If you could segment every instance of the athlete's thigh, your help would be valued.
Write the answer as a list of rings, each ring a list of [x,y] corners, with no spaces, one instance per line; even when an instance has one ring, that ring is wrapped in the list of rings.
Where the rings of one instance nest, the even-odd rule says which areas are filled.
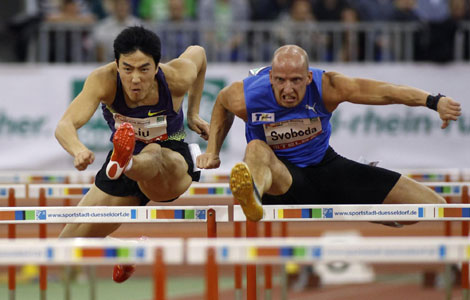
[[[444,198],[439,195],[428,187],[421,184],[417,182],[412,179],[402,175],[385,199],[384,204],[442,204],[446,203]]]
[[[124,197],[110,195],[102,191],[97,187],[93,184],[91,188],[81,200],[78,204],[78,206],[137,206],[140,204],[140,200],[136,197],[132,196],[128,196]]]
[[[280,161],[285,169],[283,172],[284,179],[288,184],[288,188],[282,193],[276,194],[268,193],[264,195],[262,199],[262,203],[266,205],[294,204],[308,204],[308,200],[311,199],[312,197],[312,187],[304,170],[294,165],[287,160],[281,159]],[[303,198],[305,198],[309,199],[307,200]]]
[[[274,158],[270,160],[270,164],[269,166],[271,173],[271,186],[267,193],[271,195],[281,195],[286,193],[292,185],[293,179],[292,175],[290,171],[284,162],[280,160],[273,154]]]
[[[162,155],[164,162],[163,162],[161,171],[155,177],[148,180],[138,182],[139,187],[146,196],[153,201],[166,201],[174,199],[178,197],[188,189],[192,182],[192,178],[188,173],[188,165],[182,154],[167,148],[162,148]]]
[[[286,164],[287,160],[282,158],[279,158],[265,142],[257,139],[253,139],[247,144],[244,161],[249,164],[252,169],[253,176],[258,178],[262,177],[265,182],[267,189],[265,192],[270,195],[281,195],[287,192],[292,183],[292,177]]]
[[[194,172],[194,163],[192,157],[191,151],[188,144],[183,141],[177,141],[169,140],[161,143],[162,159],[163,171],[162,169],[163,178],[177,179],[179,180],[186,175],[188,175],[196,181],[199,179],[199,174],[194,174],[200,172]]]

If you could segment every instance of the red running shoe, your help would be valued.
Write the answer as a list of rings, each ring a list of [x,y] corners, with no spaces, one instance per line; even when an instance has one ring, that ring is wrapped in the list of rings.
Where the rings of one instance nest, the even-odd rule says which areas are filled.
[[[121,283],[125,281],[132,276],[132,275],[135,271],[135,266],[133,265],[115,265],[113,271],[113,280],[117,283]]]
[[[134,130],[131,124],[126,121],[119,126],[114,135],[113,140],[114,149],[106,168],[106,174],[109,179],[114,180],[120,177],[123,172],[131,159],[133,154],[135,143],[135,135]]]

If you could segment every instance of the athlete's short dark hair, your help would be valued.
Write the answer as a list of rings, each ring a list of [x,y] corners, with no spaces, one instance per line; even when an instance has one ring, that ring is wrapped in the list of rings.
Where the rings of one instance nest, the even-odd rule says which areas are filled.
[[[125,29],[118,35],[114,41],[114,53],[116,61],[118,62],[121,54],[129,54],[139,50],[144,53],[153,57],[154,61],[157,66],[160,61],[161,57],[161,44],[160,39],[157,34],[141,26],[132,26]]]

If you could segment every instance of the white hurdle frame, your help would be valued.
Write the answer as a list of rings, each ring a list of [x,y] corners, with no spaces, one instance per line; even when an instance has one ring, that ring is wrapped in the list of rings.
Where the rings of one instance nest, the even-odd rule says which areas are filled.
[[[30,197],[39,197],[41,188],[45,190],[45,197],[53,199],[61,199],[66,198],[79,199],[85,195],[93,184],[29,184],[28,190]],[[228,183],[193,183],[186,192],[181,195],[180,198],[185,197],[204,198],[223,197],[232,196],[232,194]]]
[[[7,265],[11,264],[22,265],[29,264],[66,265],[81,265],[85,264],[94,265],[137,264],[149,264],[154,262],[155,256],[153,252],[158,248],[162,248],[165,252],[163,257],[166,262],[172,264],[180,264],[184,262],[183,239],[179,238],[155,238],[139,239],[121,238],[123,239],[71,238],[56,239],[50,238],[43,239],[33,238],[21,238],[23,239],[10,240],[0,239],[2,246],[0,249],[0,265]]]
[[[0,216],[0,224],[47,224],[92,223],[156,223],[189,222],[204,223],[209,220],[210,210],[215,211],[215,222],[229,222],[228,206],[217,205],[215,206],[147,206],[143,207],[135,206],[85,206],[63,207],[52,206],[36,207],[0,207]],[[12,219],[6,219],[9,215]]]
[[[8,265],[12,264],[19,265],[31,264],[52,265],[103,265],[126,264],[154,264],[153,278],[154,290],[152,299],[157,300],[166,299],[166,275],[165,268],[166,264],[181,265],[184,261],[184,244],[182,239],[174,238],[151,238],[143,240],[127,239],[95,239],[78,238],[74,239],[29,239],[7,240],[9,242],[1,242],[0,255],[0,265]]]
[[[424,182],[423,184],[432,188],[439,194],[445,197],[451,197],[460,196],[464,204],[447,204],[443,205],[427,204],[417,205],[413,204],[395,205],[275,205],[263,206],[264,216],[260,221],[265,223],[265,229],[270,230],[271,222],[282,222],[282,236],[287,237],[287,223],[291,221],[412,221],[462,221],[462,235],[468,237],[468,222],[470,218],[469,192],[470,182]],[[462,286],[464,299],[470,299],[469,284],[469,262],[462,262]],[[233,210],[234,222],[243,222],[247,220],[240,206],[234,205]],[[257,271],[255,267],[247,272],[251,279],[247,281],[247,285],[256,284],[256,278],[254,274]],[[256,236],[256,226],[253,222],[248,221],[246,226],[251,227],[255,234],[250,237]],[[287,288],[284,285],[282,299],[286,299]],[[256,294],[248,295],[248,299],[256,299]],[[270,269],[265,270],[270,273],[264,277],[271,277]],[[253,287],[248,287],[249,290],[253,292]]]
[[[186,253],[188,264],[206,264],[208,268],[217,264],[231,264],[260,265],[283,264],[290,262],[305,264],[341,261],[371,263],[409,263],[424,262],[431,263],[468,262],[470,258],[470,240],[462,237],[448,237],[444,238],[428,237],[386,237],[380,238],[361,237],[353,239],[338,238],[334,240],[323,238],[248,238],[244,239],[234,238],[220,238],[212,240],[197,238],[191,238],[187,240],[187,249],[192,249]],[[257,284],[247,286],[247,300],[256,299]],[[206,280],[211,280],[207,276]]]
[[[396,169],[395,171],[403,175],[411,178],[421,183],[430,182],[442,182],[446,181],[453,182],[462,181],[461,175],[463,170],[458,168],[416,168],[412,169]]]
[[[446,238],[413,236],[415,237],[367,237],[343,238],[339,237],[334,239],[322,237],[318,238],[250,238],[243,239],[231,238],[206,239],[202,238],[187,238],[187,250],[186,256],[188,264],[206,264],[209,248],[214,250],[216,262],[220,264],[283,264],[289,262],[305,264],[321,262],[350,261],[368,263],[394,263],[398,262],[409,263],[425,262],[434,263],[457,262],[468,262],[470,258],[470,240],[462,237],[454,237]]]
[[[0,183],[47,183],[88,183],[93,181],[99,169],[96,170],[88,170],[77,172],[77,170],[36,170],[14,171],[0,171]],[[200,183],[207,182],[227,182],[229,178],[229,174],[214,170],[203,170],[205,171],[201,174]]]
[[[26,198],[27,194],[27,188],[26,184],[0,184],[0,199],[8,199],[9,194],[11,189],[12,191],[13,189],[14,195],[17,198]]]
[[[463,221],[467,222],[469,218],[467,215],[459,217],[451,216],[441,216],[439,208],[445,213],[445,209],[458,210],[465,210],[466,215],[470,206],[461,204],[449,204],[437,207],[436,205],[413,205],[419,208],[416,212],[403,215],[393,213],[405,206],[407,212],[412,205],[388,205],[386,206],[394,209],[391,211],[384,211],[379,215],[372,216],[362,210],[365,206],[361,206],[362,215],[357,211],[351,210],[344,212],[342,217],[353,217],[353,219],[344,219],[340,221],[416,221],[416,215],[420,216],[420,207],[422,216],[418,221],[434,221],[438,220],[443,221]],[[46,197],[59,199],[68,198],[81,198],[86,192],[91,185],[87,184],[74,185],[70,184],[29,184],[26,194],[30,193],[28,198],[39,197],[42,188]],[[202,197],[206,198],[232,196],[228,184],[193,184],[182,197]],[[431,186],[441,185],[451,187],[450,192],[444,193],[443,196],[459,196],[453,188],[463,185],[462,183],[438,182],[422,183]],[[91,211],[80,212],[72,210],[78,207],[41,207],[41,211],[51,208],[51,214],[58,214],[63,213],[63,209],[71,209],[70,211],[66,211],[65,214],[72,212],[77,213],[94,213]],[[261,221],[312,221],[304,218],[285,218],[284,211],[281,219],[278,212],[276,215],[272,212],[272,220],[265,219]],[[244,216],[239,206],[234,206],[234,222],[245,221]],[[184,206],[179,207],[161,206],[154,206],[150,207],[138,207],[145,209],[187,209],[192,207]],[[39,219],[30,223],[86,223],[78,218],[81,216],[75,216],[76,221],[68,222],[61,221],[51,222],[44,222]],[[130,221],[116,221],[113,215],[110,222],[131,223],[141,223]],[[325,218],[324,221],[335,221],[339,219]],[[313,206],[303,207],[309,209],[316,209],[319,207]],[[282,206],[278,209],[290,209],[290,206]],[[12,224],[27,224],[24,220]],[[63,218],[74,219],[74,216],[68,215]],[[20,209],[24,210],[28,207],[15,207],[15,209]],[[134,215],[140,215],[145,213],[136,211]],[[13,185],[2,185],[6,188],[10,188]],[[241,214],[241,219],[237,214],[237,208]],[[371,206],[369,213],[376,208]],[[106,210],[98,212],[105,215]],[[435,208],[431,211],[427,206]],[[82,188],[81,192],[74,190]],[[299,209],[294,205],[292,209]],[[468,187],[470,183],[464,183]],[[123,207],[111,207],[119,209]],[[111,212],[114,214],[123,212]],[[216,217],[219,217],[219,213],[216,213]],[[352,205],[357,208],[359,205]],[[228,223],[228,211],[227,213],[227,221]],[[13,222],[3,222],[9,224]],[[335,208],[340,206],[331,206]],[[323,204],[320,208],[325,207]],[[151,222],[149,221],[140,221],[143,222]],[[212,189],[210,193],[208,189]],[[95,209],[100,207],[92,207]],[[89,221],[94,223],[97,221]],[[129,214],[125,212],[122,214]],[[375,217],[370,219],[367,218]]]
[[[265,216],[259,222],[270,222],[315,221],[470,221],[470,204],[441,204],[437,205],[431,204],[403,204],[401,205],[275,205],[263,206]],[[234,221],[239,222],[247,221],[240,205],[234,205]],[[461,210],[464,216],[446,216],[446,213],[455,210]]]
[[[264,216],[259,222],[267,222],[278,221],[282,222],[293,221],[432,221],[470,221],[470,205],[466,204],[445,204],[441,205],[429,204],[402,204],[400,205],[275,205],[263,206]],[[424,185],[431,187],[445,187],[445,191],[435,191],[442,196],[463,196],[466,186],[468,195],[468,187],[470,187],[470,182],[425,182]],[[240,205],[234,205],[234,222],[240,222],[247,220],[242,210]],[[456,213],[461,208],[465,216],[444,215],[447,209]],[[306,210],[315,210],[310,212]]]
[[[12,207],[16,206],[16,198],[25,198],[27,195],[27,186],[24,184],[0,184],[0,200],[7,200],[7,205]],[[16,266],[12,265],[8,265],[8,282],[9,300],[15,300],[16,278]],[[10,242],[16,237],[16,224],[8,224],[7,235]]]
[[[206,264],[209,268],[212,260],[219,264],[283,264],[294,261],[303,264],[322,262],[349,261],[371,263],[415,263],[424,262],[431,263],[464,262],[470,260],[470,240],[460,237],[445,238],[425,237],[362,237],[353,239],[301,238],[221,238],[217,239],[203,238],[190,238],[185,241],[180,238],[166,239],[150,238],[145,240],[125,239],[119,240],[74,238],[76,239],[26,239],[4,242],[0,252],[0,265],[7,265],[13,263],[20,265],[33,263],[51,265],[109,265],[126,263],[145,264],[154,263],[154,299],[165,299],[165,265],[187,263],[193,265]],[[126,255],[119,255],[120,248],[124,248]],[[211,290],[207,290],[207,295],[211,294]],[[210,278],[206,275],[206,282]],[[219,297],[207,299],[215,300]]]
[[[0,171],[0,182],[3,183],[42,183],[46,182],[51,183],[75,183],[84,182],[88,183],[93,180],[98,170],[94,171],[84,171],[78,172],[75,170],[70,171],[62,170],[32,170],[28,171]]]
[[[40,238],[46,238],[46,223],[94,223],[98,222],[115,223],[147,223],[192,222],[207,223],[207,237],[216,237],[217,222],[229,222],[228,207],[220,205],[210,206],[156,206],[134,207],[62,207],[46,206],[46,199],[80,199],[88,192],[93,184],[82,184],[56,183],[36,184],[32,183],[25,186],[26,192],[20,196],[31,199],[38,198],[40,207],[18,207],[14,204],[10,207],[0,208],[0,224],[8,224],[13,227],[17,224],[40,224]],[[195,183],[180,197],[198,197],[211,198],[231,196],[231,192],[228,184],[221,184]],[[40,280],[41,300],[46,300],[45,292],[47,288],[47,273],[46,266],[40,266]],[[11,190],[11,187],[19,189],[20,184],[7,184],[2,188]],[[14,272],[12,271],[11,282],[14,290]],[[90,297],[94,298],[93,290]],[[10,296],[12,300],[15,296]]]

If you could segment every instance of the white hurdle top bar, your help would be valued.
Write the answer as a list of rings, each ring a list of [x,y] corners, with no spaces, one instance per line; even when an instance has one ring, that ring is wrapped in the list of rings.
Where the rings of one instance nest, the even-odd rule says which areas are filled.
[[[91,184],[29,184],[29,197],[39,197],[40,189],[45,189],[45,197],[54,199],[73,198],[78,199],[83,197],[91,187]],[[193,183],[184,194],[179,197],[194,197],[198,198],[222,197],[232,196],[232,194],[228,183]]]
[[[376,205],[338,205],[269,205],[263,206],[264,214],[262,221],[428,221],[432,220],[449,221],[470,220],[470,206],[466,204],[448,204],[440,205],[430,204]],[[430,187],[437,193],[443,196],[462,196],[464,186],[470,187],[470,182],[427,182],[422,184]],[[236,205],[234,208],[234,221],[246,221],[246,218],[240,206]]]
[[[9,195],[9,189],[13,189],[15,194],[15,198],[25,198],[26,196],[26,185],[24,184],[0,184],[0,199],[8,199]]]
[[[384,205],[379,205],[269,205],[263,206],[264,214],[262,221],[364,221],[466,221],[470,221],[470,204],[422,204]],[[240,206],[235,204],[234,209],[234,221],[246,221],[246,218]]]
[[[99,170],[89,170],[77,172],[74,168],[70,170],[40,170],[18,171],[0,171],[0,182],[5,183],[65,183],[67,179],[71,183],[88,183],[92,181]],[[205,170],[201,175],[200,182],[227,182],[229,176],[227,173],[223,173],[217,170]]]
[[[180,264],[185,261],[191,264],[205,264],[207,259],[207,251],[210,247],[215,250],[216,261],[221,264],[283,264],[287,262],[307,263],[340,261],[349,262],[389,263],[401,262],[406,263],[423,263],[469,262],[470,258],[470,239],[458,237],[439,238],[435,237],[384,237],[324,238],[250,238],[246,239],[234,238],[220,238],[216,239],[198,238],[187,239],[185,244],[182,238],[150,238],[145,240],[125,239],[120,240],[110,239],[89,239],[84,238],[72,239],[0,239],[0,265],[16,265],[33,264],[62,265],[66,264],[79,265],[146,264],[154,263],[156,249],[163,249],[163,261],[168,264]]]
[[[41,182],[56,183],[65,183],[68,179],[69,183],[87,183],[91,182],[94,178],[98,170],[94,171],[82,171],[78,172],[75,170],[61,170],[30,170],[28,171],[0,171],[0,182],[5,183],[37,183]]]
[[[470,187],[470,182],[422,182],[420,183],[431,188],[437,193],[442,196],[461,196],[463,191],[463,187],[465,186]]]
[[[0,224],[17,224],[58,223],[160,223],[164,222],[168,223],[175,222],[207,222],[210,208],[216,212],[216,222],[228,222],[228,206],[147,206],[143,207],[125,206],[93,206],[59,207],[48,206],[44,207],[0,207]]]
[[[88,192],[92,185],[93,184],[30,184],[28,187],[29,197],[38,198],[40,194],[40,190],[44,189],[45,193],[45,197],[51,199],[60,199],[67,198],[76,199],[80,199]]]
[[[154,263],[155,257],[155,250],[158,248],[163,249],[163,259],[165,263],[172,264],[181,264],[184,260],[184,255],[183,240],[176,238],[159,238],[161,239],[150,238],[145,240],[125,239],[118,240],[114,239],[78,238],[73,239],[0,239],[0,265],[13,265],[36,264],[59,265],[68,264],[107,265],[119,263],[146,264]]]
[[[7,196],[9,188],[15,188],[15,196],[19,198],[24,198],[26,194],[26,187],[30,197],[39,197],[40,189],[44,189],[46,198],[58,199],[69,198],[81,199],[88,191],[92,185],[90,184],[49,184],[29,184],[27,188],[25,184],[0,184],[0,198]],[[193,183],[181,197],[202,197],[206,198],[217,197],[233,197],[228,183]],[[433,188],[435,191],[443,196],[457,196],[461,195],[463,186],[470,186],[470,182],[427,182],[423,184]]]
[[[360,237],[352,239],[343,237],[335,239],[329,238],[252,238],[242,239],[226,238],[210,239],[192,238],[187,240],[187,249],[192,249],[186,253],[188,264],[200,264],[207,261],[207,251],[210,247],[215,250],[216,262],[223,264],[282,264],[288,262],[307,263],[340,261],[349,262],[363,262],[386,263],[402,262],[411,263],[428,262],[433,263],[470,261],[470,242],[468,238],[453,237],[449,238],[423,237]]]

